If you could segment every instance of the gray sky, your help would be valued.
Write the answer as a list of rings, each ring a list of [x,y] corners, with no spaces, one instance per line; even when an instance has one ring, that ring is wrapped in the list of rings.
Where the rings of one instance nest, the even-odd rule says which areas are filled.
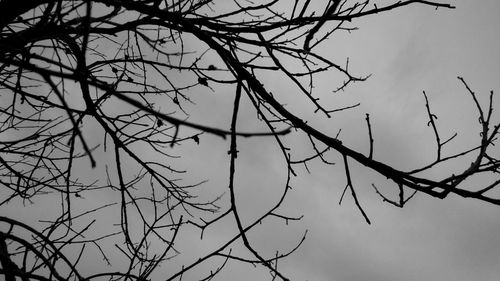
[[[477,145],[479,126],[476,113],[472,110],[470,97],[456,77],[463,76],[482,101],[486,101],[490,90],[500,91],[500,38],[500,2],[491,0],[473,1],[447,1],[456,6],[455,10],[433,9],[417,5],[352,22],[361,29],[348,36],[335,37],[322,47],[342,64],[348,56],[350,69],[354,74],[373,76],[365,82],[353,84],[343,92],[332,94],[331,76],[316,80],[316,90],[324,102],[339,107],[361,102],[360,107],[327,120],[313,115],[309,106],[289,98],[289,108],[302,115],[319,128],[334,135],[342,127],[341,140],[350,147],[366,152],[369,147],[364,113],[370,113],[375,142],[374,158],[403,170],[414,168],[432,161],[435,156],[435,145],[432,130],[428,127],[422,91],[426,90],[444,138],[456,132],[460,135],[444,152],[450,153]],[[282,220],[268,219],[248,235],[252,244],[265,255],[273,255],[276,250],[285,251],[295,246],[307,229],[307,238],[302,247],[279,265],[284,274],[293,280],[344,281],[425,281],[442,280],[465,281],[473,280],[497,281],[500,271],[500,207],[452,196],[442,201],[419,193],[402,209],[383,203],[370,186],[373,182],[389,197],[396,198],[397,192],[392,184],[351,162],[354,184],[361,202],[373,223],[368,226],[347,193],[342,205],[338,204],[345,182],[342,159],[333,153],[329,158],[338,165],[325,166],[315,162],[310,165],[312,173],[297,167],[298,177],[292,180],[293,190],[280,210],[290,216],[305,215],[301,221],[286,225]],[[240,139],[237,163],[237,198],[243,222],[250,223],[275,202],[285,183],[284,161],[273,139]],[[210,179],[201,192],[205,194],[217,194],[227,189],[229,142],[203,134],[200,145],[182,146],[177,155],[188,155],[176,162],[193,171],[190,175],[192,181]],[[227,218],[207,231],[204,240],[198,241],[199,233],[193,229],[184,230],[178,246],[184,252],[178,261],[165,267],[166,273],[179,269],[179,261],[191,262],[201,253],[214,248],[236,231],[234,221]],[[222,125],[229,129],[233,92],[220,91],[204,93],[208,97],[197,104],[206,110],[193,112],[190,121],[203,120],[204,124]],[[268,270],[230,262],[217,280],[260,280]],[[289,83],[270,75],[262,78],[264,84],[285,99],[290,92]],[[253,123],[255,111],[243,108],[239,123],[241,131],[254,131],[264,126]],[[296,157],[307,155],[300,149],[308,144],[306,138],[289,138],[286,143],[297,148]],[[14,215],[30,221],[30,211],[37,212],[37,204],[20,213],[14,208],[3,211],[3,215]],[[99,194],[94,198],[96,206],[111,201],[116,194]],[[440,168],[429,176],[439,178],[446,172],[457,168],[458,164]],[[98,223],[104,225],[117,214],[105,213]],[[37,200],[49,210],[50,199]],[[90,257],[88,272],[96,270]],[[102,168],[90,173],[103,174]]]
[[[359,25],[361,29],[344,42],[332,43],[331,49],[338,47],[351,57],[351,70],[374,74],[367,82],[352,87],[342,95],[355,95],[362,103],[362,109],[348,122],[356,122],[362,130],[353,126],[345,128],[354,137],[361,135],[360,147],[367,142],[363,125],[364,111],[371,114],[375,140],[375,155],[388,162],[408,168],[424,161],[430,161],[435,153],[431,131],[427,126],[421,91],[425,90],[429,96],[432,107],[439,117],[438,124],[449,137],[456,130],[461,140],[453,144],[459,147],[470,145],[479,128],[467,107],[471,100],[455,76],[463,76],[484,102],[490,90],[500,89],[500,40],[497,35],[500,27],[500,3],[496,1],[452,1],[457,10],[436,10],[414,7],[372,18]],[[325,171],[308,177],[299,191],[304,193],[296,202],[301,202],[306,216],[304,223],[310,232],[309,238],[298,254],[291,258],[290,267],[299,279],[318,280],[397,280],[406,281],[457,280],[497,280],[500,273],[500,231],[499,208],[479,202],[452,197],[442,201],[418,194],[403,210],[382,203],[371,191],[370,182],[376,182],[366,170],[355,181],[360,194],[360,198],[373,222],[370,226],[366,224],[350,201],[339,207],[336,203],[343,185],[343,177]]]

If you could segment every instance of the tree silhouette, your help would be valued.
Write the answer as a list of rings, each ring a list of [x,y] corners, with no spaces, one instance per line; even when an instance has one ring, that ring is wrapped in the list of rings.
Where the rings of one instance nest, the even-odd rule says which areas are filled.
[[[301,1],[125,0],[75,1],[65,0],[1,0],[0,5],[0,72],[1,96],[0,155],[1,207],[22,209],[17,204],[34,203],[43,220],[39,225],[27,225],[18,217],[0,215],[0,273],[8,280],[147,280],[159,272],[164,280],[178,280],[194,271],[204,273],[192,278],[211,281],[230,261],[264,268],[270,272],[269,279],[289,279],[279,267],[279,261],[294,252],[306,238],[299,239],[296,246],[269,256],[259,251],[247,234],[270,216],[289,222],[301,219],[279,212],[290,191],[295,168],[316,161],[332,166],[331,157],[340,156],[346,179],[344,194],[351,194],[364,219],[370,221],[357,196],[350,164],[357,163],[390,180],[398,199],[392,200],[373,185],[374,191],[386,202],[402,208],[418,191],[441,199],[453,194],[500,205],[500,198],[493,196],[500,181],[495,178],[500,163],[491,153],[500,125],[493,122],[493,93],[485,108],[463,78],[459,78],[477,111],[481,129],[477,147],[447,155],[441,149],[458,135],[443,139],[438,128],[437,119],[424,92],[425,108],[436,144],[436,156],[433,161],[409,171],[403,171],[377,160],[370,115],[366,114],[366,151],[358,151],[342,141],[340,135],[323,132],[284,104],[286,94],[305,97],[318,116],[326,119],[360,104],[334,108],[322,102],[314,90],[315,80],[324,73],[340,78],[332,89],[335,93],[368,77],[352,75],[347,64],[335,62],[321,47],[329,38],[355,29],[350,21],[412,5],[421,5],[433,8],[454,8],[450,5],[431,1],[406,0],[383,6],[367,1],[330,0],[317,6],[308,0]],[[239,214],[237,163],[241,138],[257,141],[263,137],[274,139],[285,161],[286,180],[274,205],[256,219],[247,221]],[[176,167],[178,158],[199,161],[189,151],[212,135],[218,137],[228,146],[227,159],[228,178],[224,190],[217,195],[204,193],[205,181],[190,180],[185,171]],[[201,237],[225,219],[233,220],[235,227],[225,241],[195,259],[182,260],[184,232],[196,230]],[[190,115],[206,109],[197,105],[199,99],[211,99],[222,92],[233,99],[228,127],[215,126],[208,120],[191,120]],[[121,264],[107,271],[84,274],[79,262],[96,254],[110,264],[110,256],[121,255]],[[277,73],[296,90],[292,93],[273,93],[262,79],[269,73]],[[287,145],[285,139],[294,135],[304,135],[309,142],[311,155],[297,159],[293,152],[299,148]],[[472,157],[473,162],[461,169],[437,179],[425,176],[444,163],[459,163]],[[238,127],[242,110],[252,110],[261,130],[249,131]],[[481,186],[469,186],[467,179],[480,177],[491,181]]]

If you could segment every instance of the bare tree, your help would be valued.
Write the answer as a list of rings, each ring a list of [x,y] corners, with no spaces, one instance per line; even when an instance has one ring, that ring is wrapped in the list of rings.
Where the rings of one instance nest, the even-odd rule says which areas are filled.
[[[368,77],[352,75],[346,63],[337,63],[318,47],[336,34],[355,30],[350,21],[407,6],[420,5],[438,9],[452,9],[452,5],[429,1],[406,0],[387,5],[366,1],[328,0],[314,7],[310,0],[281,1],[145,0],[58,0],[1,0],[0,5],[0,137],[0,206],[6,208],[19,203],[35,202],[42,213],[45,203],[36,202],[45,198],[60,211],[38,225],[28,225],[15,217],[0,216],[0,273],[8,280],[146,280],[159,271],[165,280],[181,280],[183,275],[209,267],[199,279],[210,280],[230,261],[261,267],[270,272],[270,279],[288,280],[287,274],[279,269],[278,262],[296,250],[305,238],[298,239],[297,246],[267,256],[258,251],[247,234],[266,218],[273,217],[289,222],[301,219],[279,212],[290,191],[295,168],[319,160],[326,165],[334,164],[328,159],[340,156],[346,178],[345,193],[350,193],[366,222],[370,221],[357,196],[350,165],[355,162],[392,181],[397,200],[374,189],[385,202],[401,207],[418,191],[441,199],[453,194],[500,205],[500,199],[492,195],[500,182],[496,176],[500,162],[489,153],[496,140],[499,127],[493,120],[493,94],[485,108],[464,80],[459,78],[477,111],[481,130],[477,146],[446,156],[441,149],[455,137],[443,139],[425,93],[425,108],[436,144],[436,158],[423,166],[406,172],[378,161],[375,156],[374,129],[367,114],[366,151],[355,151],[337,135],[327,134],[311,125],[283,103],[284,94],[272,92],[261,80],[268,72],[278,73],[296,89],[288,94],[307,99],[318,116],[329,118],[359,104],[334,108],[321,102],[314,91],[315,79],[325,73],[337,77],[339,82],[332,90],[339,91]],[[281,150],[287,176],[278,201],[258,218],[248,222],[240,216],[236,191],[238,144],[242,137],[252,139],[273,138]],[[200,195],[205,181],[190,181],[185,171],[175,167],[176,160],[191,157],[189,149],[211,135],[227,141],[228,176],[225,190],[217,195]],[[234,233],[224,242],[197,259],[178,262],[183,229],[196,229],[201,236],[227,217],[235,222]],[[227,128],[213,126],[206,120],[191,120],[190,113],[206,110],[196,106],[200,91],[229,92],[234,100]],[[81,260],[91,253],[98,253],[106,261],[113,250],[128,261],[106,271],[84,275],[80,268]],[[460,170],[437,179],[424,176],[439,165],[472,156],[474,161]],[[304,135],[310,143],[310,156],[298,158],[284,140],[293,135]],[[250,108],[265,131],[248,131],[238,128],[239,113]],[[482,186],[470,186],[466,181],[472,177],[483,177],[492,181]],[[101,215],[110,214],[115,221],[98,224]],[[92,201],[98,196],[113,198],[107,203]],[[160,265],[177,264],[166,272]]]

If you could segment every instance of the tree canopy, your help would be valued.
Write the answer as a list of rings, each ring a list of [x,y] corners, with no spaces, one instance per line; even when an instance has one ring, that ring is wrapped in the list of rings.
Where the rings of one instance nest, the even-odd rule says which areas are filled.
[[[332,0],[319,3],[308,0],[245,1],[189,0],[103,0],[97,1],[55,0],[1,0],[0,5],[0,207],[19,208],[18,204],[35,203],[43,226],[25,224],[19,216],[0,216],[0,251],[0,273],[8,280],[146,280],[150,279],[181,280],[187,274],[193,279],[210,280],[235,262],[268,271],[269,280],[293,278],[279,268],[279,262],[298,249],[306,237],[304,233],[290,249],[279,249],[271,256],[252,243],[249,233],[266,222],[273,224],[277,220],[292,224],[302,217],[283,213],[298,170],[321,163],[344,171],[345,184],[341,199],[351,196],[363,219],[372,223],[359,198],[351,165],[358,165],[387,179],[396,199],[384,193],[375,183],[372,190],[386,202],[401,208],[418,192],[442,199],[452,194],[500,205],[497,174],[500,163],[492,152],[500,126],[493,116],[493,91],[485,107],[463,77],[458,80],[471,98],[470,106],[475,109],[481,129],[476,146],[449,154],[442,149],[460,135],[443,136],[429,98],[423,92],[429,130],[435,141],[435,158],[424,164],[406,171],[379,160],[376,153],[376,139],[369,114],[365,115],[366,146],[362,151],[342,139],[341,127],[327,132],[311,121],[310,117],[334,124],[335,118],[357,107],[359,103],[339,106],[328,102],[328,97],[348,90],[351,84],[365,81],[370,75],[358,75],[349,69],[349,58],[338,62],[338,56],[325,45],[336,37],[355,31],[359,19],[418,5],[434,9],[453,9],[453,5],[432,1],[405,0],[391,2]],[[285,174],[282,186],[268,186],[279,194],[257,218],[248,219],[239,209],[246,199],[239,197],[238,163],[247,142],[260,142],[263,138],[273,140]],[[235,228],[224,231],[224,238],[195,258],[185,258],[183,254],[223,221],[230,220]],[[219,188],[197,175],[203,173],[189,169],[189,163],[198,161],[218,167],[224,177]],[[217,159],[198,158],[197,148],[212,149],[203,145],[214,136],[223,148]],[[110,264],[109,271],[93,272],[80,268],[83,260],[97,257]],[[460,163],[460,167],[438,177],[432,172],[449,163]],[[210,108],[212,99],[223,99],[228,109]],[[316,88],[318,79],[331,79],[331,89]],[[289,139],[297,137],[307,140],[297,146]],[[279,91],[274,83],[287,85],[291,90]],[[469,180],[480,176],[482,185],[470,184]],[[290,101],[300,101],[300,107],[289,105]],[[121,256],[119,264],[109,256]]]

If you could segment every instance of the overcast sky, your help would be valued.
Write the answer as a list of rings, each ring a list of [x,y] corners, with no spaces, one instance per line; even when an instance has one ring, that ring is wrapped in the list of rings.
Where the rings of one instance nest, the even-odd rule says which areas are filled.
[[[347,146],[366,152],[369,147],[364,113],[370,114],[375,141],[374,158],[403,170],[414,168],[433,161],[435,156],[435,141],[427,120],[422,90],[426,90],[444,139],[458,132],[458,138],[443,152],[450,153],[477,145],[479,126],[469,95],[456,77],[463,76],[482,101],[486,101],[490,90],[500,91],[500,2],[492,0],[466,1],[450,1],[457,8],[453,10],[432,8],[416,5],[352,22],[361,29],[347,36],[335,37],[323,46],[322,53],[330,53],[342,63],[349,57],[350,72],[361,75],[373,74],[367,81],[352,85],[343,92],[333,95],[329,77],[316,81],[316,87],[324,102],[330,102],[334,108],[361,102],[361,106],[349,112],[334,116],[331,120],[316,118],[307,105],[289,100],[289,109],[299,113],[323,131],[334,135],[342,127],[341,139]],[[345,182],[342,160],[333,153],[330,158],[336,165],[326,166],[311,162],[311,175],[305,169],[297,168],[299,176],[292,181],[293,190],[281,209],[283,214],[305,217],[300,221],[287,225],[281,220],[269,219],[249,234],[250,242],[265,255],[273,255],[276,250],[285,251],[295,246],[307,229],[306,241],[297,251],[279,265],[284,275],[294,280],[341,281],[421,281],[445,280],[462,281],[498,281],[500,273],[500,207],[452,196],[441,201],[419,193],[402,209],[386,204],[373,192],[372,183],[376,183],[387,196],[397,197],[395,187],[364,168],[352,164],[353,180],[360,200],[372,222],[369,226],[354,205],[352,197],[347,194],[342,205],[338,204]],[[285,183],[285,163],[273,139],[241,139],[237,161],[237,197],[243,222],[249,223],[275,202]],[[229,142],[203,134],[200,145],[180,147],[188,156],[177,162],[193,171],[192,181],[210,179],[202,191],[211,194],[222,192],[227,188]],[[178,247],[187,246],[184,251],[188,257],[179,259],[188,262],[201,251],[209,251],[236,231],[234,221],[227,219],[222,221],[207,232],[204,240],[198,243],[199,233],[192,229],[182,233]],[[203,120],[204,124],[229,125],[234,92],[216,92],[198,104],[206,105],[203,111],[194,111],[190,121]],[[259,280],[267,270],[231,262],[219,276],[220,280]],[[287,97],[290,84],[271,75],[261,80],[275,94]],[[251,131],[260,127],[253,122],[256,113],[243,107],[239,123],[240,130]],[[288,144],[297,148],[297,156],[304,156],[300,147],[308,145],[307,138],[290,138]],[[443,173],[465,163],[461,162],[428,175],[436,178],[445,177]],[[111,195],[96,197],[96,205],[113,201]],[[27,207],[25,213],[11,212],[27,222],[31,218]],[[119,214],[106,213],[97,219],[105,220]],[[179,270],[179,263],[166,268],[167,276],[170,269]],[[91,265],[91,256],[87,271],[96,270]],[[2,215],[10,215],[7,209]]]
[[[350,87],[343,95],[355,95],[363,104],[358,116],[348,120],[363,126],[363,111],[371,114],[374,130],[376,156],[405,168],[430,159],[435,153],[430,129],[425,126],[426,118],[423,104],[422,89],[428,94],[444,134],[450,136],[455,130],[463,140],[456,143],[458,147],[469,144],[480,131],[473,112],[466,109],[471,100],[455,76],[463,76],[485,102],[490,90],[499,91],[500,87],[500,16],[500,1],[447,1],[457,7],[454,11],[442,9],[436,11],[423,7],[413,7],[370,18],[359,25],[361,29],[344,42],[334,42],[328,47],[334,50],[338,47],[350,56],[351,70],[374,74],[367,82]],[[500,209],[480,202],[453,197],[441,201],[419,193],[403,210],[384,204],[370,191],[370,173],[355,180],[360,194],[360,198],[373,222],[367,226],[351,202],[339,207],[337,203],[344,179],[333,172],[326,171],[308,177],[303,183],[307,188],[300,188],[300,203],[305,215],[304,224],[309,230],[309,236],[303,248],[290,259],[291,276],[304,280],[346,280],[350,281],[375,280],[425,281],[438,280],[498,280],[500,273]],[[351,129],[359,134],[364,131]],[[362,134],[361,143],[366,142]]]

